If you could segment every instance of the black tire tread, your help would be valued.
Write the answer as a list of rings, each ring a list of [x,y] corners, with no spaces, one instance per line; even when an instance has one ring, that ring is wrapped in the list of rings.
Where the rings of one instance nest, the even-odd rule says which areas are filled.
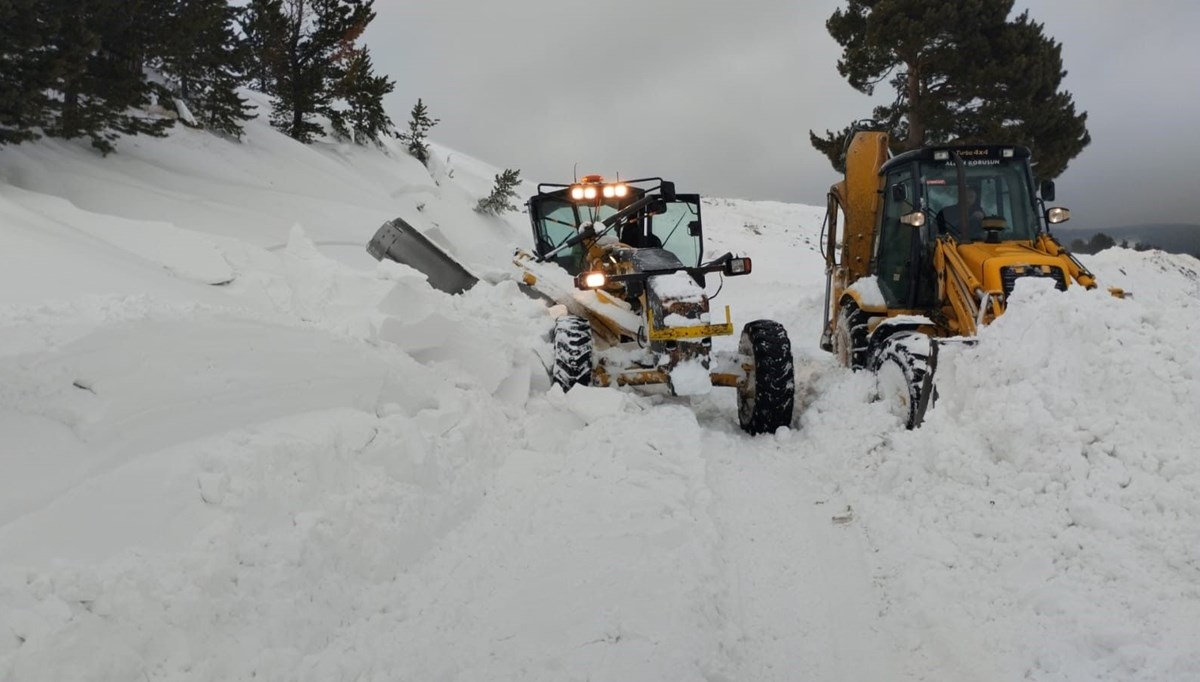
[[[593,342],[590,324],[587,319],[574,315],[565,315],[556,319],[553,332],[554,362],[551,379],[565,391],[569,390],[576,385],[590,385],[592,380],[592,358]]]
[[[738,388],[739,420],[741,428],[749,434],[773,433],[780,427],[790,425],[793,417],[795,394],[794,364],[790,341],[785,328],[779,323],[772,320],[755,320],[744,326],[742,334],[742,346],[752,352],[754,367],[754,396],[747,396],[747,390],[740,384]]]

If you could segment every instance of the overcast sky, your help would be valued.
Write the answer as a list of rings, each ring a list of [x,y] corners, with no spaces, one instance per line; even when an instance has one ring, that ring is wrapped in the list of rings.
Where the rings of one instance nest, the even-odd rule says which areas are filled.
[[[840,51],[823,24],[843,0],[504,0],[375,0],[378,17],[365,36],[378,70],[397,80],[388,106],[397,125],[403,127],[418,96],[441,121],[430,137],[498,167],[520,168],[524,179],[543,182],[570,182],[574,171],[628,177],[656,175],[675,180],[680,190],[715,196],[823,204],[825,191],[837,178],[826,159],[809,145],[808,130],[838,129],[869,114],[875,101],[849,87],[835,70]],[[1200,180],[1195,169],[1200,153],[1200,37],[1200,3],[1195,0],[1017,0],[1064,47],[1065,89],[1073,93],[1077,108],[1086,112],[1093,141],[1058,180],[1058,204],[1072,208],[1072,227],[1104,227],[1147,222],[1200,222]],[[891,100],[890,89],[882,87],[877,100]]]

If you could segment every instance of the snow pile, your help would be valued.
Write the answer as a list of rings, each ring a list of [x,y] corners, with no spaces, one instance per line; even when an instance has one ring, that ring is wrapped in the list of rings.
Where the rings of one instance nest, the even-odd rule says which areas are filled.
[[[1194,444],[1200,435],[1194,416],[1200,400],[1200,356],[1189,349],[1198,327],[1197,300],[1175,286],[1145,300],[1120,300],[1076,287],[1060,294],[1047,282],[1020,279],[1007,314],[982,332],[976,347],[943,346],[938,369],[938,401],[921,430],[905,433],[872,426],[848,458],[820,456],[829,478],[840,481],[879,549],[879,577],[892,595],[894,631],[912,633],[912,646],[927,646],[948,660],[947,672],[956,676],[978,668],[1000,670],[1007,679],[1189,679],[1200,670],[1200,657],[1192,644],[1200,632],[1200,466]]]

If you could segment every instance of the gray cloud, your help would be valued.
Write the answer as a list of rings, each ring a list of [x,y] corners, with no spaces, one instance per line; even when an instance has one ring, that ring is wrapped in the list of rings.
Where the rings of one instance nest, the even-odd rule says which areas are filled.
[[[842,1],[755,0],[744,4],[717,0],[611,0],[601,3],[572,0],[439,0],[432,2],[376,0],[377,18],[366,37],[379,69],[398,81],[388,106],[400,124],[419,96],[441,120],[434,139],[498,166],[522,168],[522,176],[535,181],[568,181],[576,163],[581,174],[661,175],[676,180],[682,189],[709,195],[823,204],[824,192],[836,178],[827,161],[809,146],[808,131],[840,128],[891,96],[883,88],[873,100],[849,87],[835,71],[840,49],[825,31],[824,22]],[[1200,5],[1192,0],[1158,0],[1137,4],[1114,0],[1030,0],[1017,3],[1064,45],[1065,87],[1088,114],[1093,144],[1074,160],[1058,184],[1060,202],[1073,208],[1073,225],[1101,227],[1140,222],[1192,222],[1200,219],[1199,183],[1190,169],[1200,149],[1192,123],[1199,109],[1200,49],[1193,35],[1200,22]]]

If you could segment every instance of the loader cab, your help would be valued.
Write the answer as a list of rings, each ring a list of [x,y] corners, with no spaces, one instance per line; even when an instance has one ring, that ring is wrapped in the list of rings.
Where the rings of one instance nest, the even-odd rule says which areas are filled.
[[[544,257],[574,236],[586,224],[610,218],[622,210],[649,197],[651,201],[614,225],[610,233],[622,243],[633,248],[663,248],[688,267],[699,265],[702,248],[702,230],[699,195],[673,194],[668,197],[654,194],[654,188],[637,187],[635,183],[662,180],[658,178],[605,184],[598,176],[588,176],[574,185],[539,185],[539,192],[529,200],[527,205],[533,231],[535,250],[538,256]],[[558,252],[551,259],[573,276],[588,268],[585,244],[578,244]],[[576,187],[595,188],[595,194],[574,197]],[[612,187],[611,196],[606,196],[605,187]],[[623,193],[618,196],[616,186],[624,187]]]
[[[1030,154],[1027,148],[1008,146],[955,146],[917,149],[892,158],[880,168],[882,200],[874,254],[876,275],[890,307],[921,309],[933,306],[936,301],[936,274],[933,270],[932,247],[936,239],[951,239],[959,245],[1017,242],[1033,243],[1039,231],[1038,212],[1029,163]]]

